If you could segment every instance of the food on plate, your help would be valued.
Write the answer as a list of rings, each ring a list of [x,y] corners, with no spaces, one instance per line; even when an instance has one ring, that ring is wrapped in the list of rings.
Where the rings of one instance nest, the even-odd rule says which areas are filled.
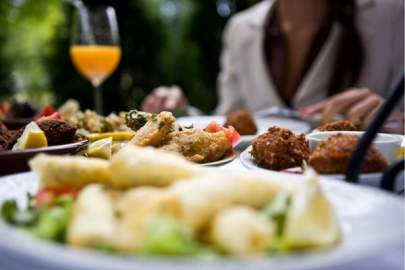
[[[200,129],[185,129],[183,130],[170,133],[161,149],[172,152],[180,153],[189,160],[198,163],[202,163],[214,161],[221,159],[228,150],[232,149],[232,144],[228,139],[224,132],[218,132],[212,133],[204,131]]]
[[[359,128],[352,122],[347,120],[344,120],[340,121],[336,121],[325,124],[318,128],[317,131],[323,131],[321,132],[328,131],[359,131]]]
[[[289,168],[302,166],[303,162],[308,160],[310,151],[308,142],[303,134],[296,135],[290,130],[277,127],[271,127],[267,132],[261,135],[252,142],[252,149],[251,153],[254,159],[255,163],[261,167],[273,170],[281,171]]]
[[[1,122],[0,123],[0,151],[4,151],[10,148],[8,147],[12,144],[13,136],[6,126]]]
[[[60,113],[62,120],[70,124],[78,127],[83,135],[87,135],[89,133],[98,133],[118,131],[128,131],[129,129],[125,123],[125,119],[124,114],[117,115],[113,113],[106,117],[98,115],[96,112],[89,110],[84,111],[84,112],[80,110],[80,106],[78,102],[74,100],[69,100],[59,108],[58,112]]]
[[[247,111],[236,111],[229,114],[224,125],[225,127],[232,126],[237,130],[240,135],[255,135],[258,131],[255,121],[251,113]]]
[[[308,164],[315,169],[318,173],[325,174],[342,174],[346,173],[348,164],[357,146],[359,140],[358,136],[338,134],[333,136],[332,136],[319,144],[311,154],[309,158]],[[387,161],[378,149],[371,147],[367,153],[362,166],[362,173],[375,173],[384,171],[388,166]]]
[[[22,150],[39,148],[46,147],[48,146],[48,142],[45,133],[35,122],[31,122],[31,123],[27,125],[22,133],[22,134],[17,140],[12,149],[13,150]]]
[[[41,121],[36,121],[41,130],[43,130],[45,134],[48,141],[48,146],[60,145],[70,143],[74,141],[77,128],[63,121],[55,119],[45,119]]]
[[[41,184],[43,187],[56,189],[65,187],[78,188],[82,187],[90,183],[111,183],[110,165],[109,162],[99,159],[94,159],[77,156],[52,156],[44,154],[40,154],[30,161],[29,163],[31,170],[37,173],[41,179]]]
[[[157,147],[161,146],[166,139],[169,134],[174,131],[174,126],[176,119],[170,112],[161,112],[160,114],[156,115],[151,119],[146,122],[140,129],[138,129],[136,133],[130,142],[130,144],[140,146],[152,146]]]
[[[274,239],[273,238],[275,234],[275,226],[273,222],[260,212],[252,208],[245,206],[234,206],[219,212],[212,221],[210,232],[210,237],[213,243],[222,251],[228,254],[243,255],[254,255],[262,253],[264,250],[270,246]]]
[[[31,160],[31,167],[39,174],[40,190],[31,200],[28,209],[18,209],[16,202],[8,201],[3,204],[1,214],[5,221],[43,239],[61,242],[73,246],[90,248],[128,255],[141,254],[164,256],[253,256],[270,254],[275,250],[279,252],[291,252],[298,250],[329,247],[340,241],[340,227],[333,207],[324,193],[315,172],[308,170],[305,175],[294,176],[256,172],[232,172],[203,168],[178,155],[157,149],[129,145],[114,156],[111,162],[91,158],[73,157],[53,157],[42,155]]]
[[[132,139],[134,135],[134,132],[130,131],[114,131],[116,132],[97,133],[93,133],[86,135],[87,139],[91,142],[111,137],[113,141],[128,141]]]
[[[112,137],[107,138],[103,139],[90,143],[88,147],[87,153],[89,157],[99,158],[107,160],[110,160],[112,156],[113,145],[113,141]]]
[[[127,123],[134,128],[136,132],[129,144],[142,147],[149,146],[176,153],[181,154],[189,160],[198,163],[205,163],[217,161],[232,151],[233,144],[238,143],[240,136],[233,127],[225,128],[214,122],[210,123],[205,130],[194,128],[187,128],[180,126],[176,123],[176,118],[169,112],[163,112],[154,115],[135,111],[131,111],[127,116]]]

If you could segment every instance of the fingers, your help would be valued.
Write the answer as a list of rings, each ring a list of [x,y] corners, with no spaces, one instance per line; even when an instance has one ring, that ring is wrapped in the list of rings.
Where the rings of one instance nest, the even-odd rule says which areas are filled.
[[[160,87],[152,91],[152,93],[146,97],[141,107],[143,111],[154,113],[159,113],[165,110],[170,111],[179,110],[184,110],[187,105],[187,101],[183,94],[181,90],[177,85],[172,87]]]
[[[325,105],[322,111],[322,116],[321,118],[323,123],[326,123],[335,120],[338,114],[345,114],[349,107],[370,95],[370,91],[367,89],[357,89],[355,90],[350,90],[329,99],[329,100]]]
[[[373,112],[377,111],[383,103],[384,102],[383,98],[378,95],[374,94],[372,94],[365,98],[366,99],[361,100],[349,109],[346,115],[347,119],[353,122],[353,123],[357,123],[363,120],[370,118],[370,115],[373,115]]]

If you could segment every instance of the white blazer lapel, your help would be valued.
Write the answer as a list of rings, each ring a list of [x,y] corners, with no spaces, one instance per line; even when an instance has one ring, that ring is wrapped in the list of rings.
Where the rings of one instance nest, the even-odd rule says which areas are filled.
[[[339,41],[341,34],[341,29],[338,24],[334,24],[331,32],[325,44],[301,83],[295,96],[294,95],[293,106],[296,108],[313,104],[322,100],[327,96],[327,88],[332,74],[336,56],[339,49]]]

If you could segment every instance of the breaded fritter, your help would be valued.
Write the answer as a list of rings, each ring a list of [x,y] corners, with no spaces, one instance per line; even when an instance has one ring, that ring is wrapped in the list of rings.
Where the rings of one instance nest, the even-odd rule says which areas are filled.
[[[255,135],[258,131],[255,121],[251,113],[247,111],[237,111],[230,113],[227,117],[226,124],[225,122],[224,127],[232,126],[237,130],[240,135]]]
[[[199,163],[203,163],[216,161],[223,157],[227,151],[232,149],[231,143],[228,139],[223,131],[212,133],[204,131],[200,129],[183,129],[185,130],[172,132],[168,139],[161,148],[162,149],[167,151],[176,152],[181,154],[191,161]]]
[[[319,144],[310,156],[309,161],[309,165],[315,169],[318,173],[325,174],[342,174],[346,173],[348,164],[357,146],[359,140],[359,136],[337,134],[337,135],[332,136]],[[386,160],[379,150],[374,147],[371,147],[366,156],[362,168],[362,173],[375,173],[384,171],[389,166]]]
[[[168,112],[162,112],[155,116],[150,120],[141,128],[138,130],[133,138],[129,143],[136,146],[152,146],[157,147],[161,145],[163,141],[165,141],[170,133],[173,131],[175,122],[176,120],[172,113]]]
[[[73,142],[77,129],[76,127],[63,121],[54,119],[47,119],[37,123],[39,127],[43,130],[47,138],[48,144],[49,146],[60,145],[69,143]]]
[[[341,121],[336,121],[328,123],[324,125],[323,125],[316,130],[320,131],[359,131],[359,129],[353,122],[345,120]]]
[[[261,167],[273,170],[283,170],[294,167],[301,166],[303,162],[307,160],[309,155],[309,144],[306,139],[304,134],[295,135],[291,130],[276,127],[271,127],[266,133],[253,140],[251,153],[256,163]]]

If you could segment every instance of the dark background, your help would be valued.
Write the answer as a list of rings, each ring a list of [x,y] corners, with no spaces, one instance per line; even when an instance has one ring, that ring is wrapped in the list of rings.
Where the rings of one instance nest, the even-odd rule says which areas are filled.
[[[105,112],[137,108],[144,97],[154,88],[161,85],[178,85],[183,88],[191,103],[208,113],[216,106],[216,79],[219,69],[219,57],[221,49],[221,37],[224,26],[231,15],[250,6],[259,1],[255,0],[108,0],[103,1],[87,0],[86,5],[110,5],[115,6],[119,21],[122,51],[122,60],[118,70],[103,85]],[[29,99],[41,104],[48,103],[59,105],[69,98],[74,98],[80,101],[82,108],[93,108],[92,88],[89,82],[78,74],[72,65],[69,57],[69,53],[73,8],[65,2],[57,0],[8,0],[0,2],[0,98],[16,97],[20,99]],[[165,15],[164,8],[175,6],[177,12],[172,16]]]

